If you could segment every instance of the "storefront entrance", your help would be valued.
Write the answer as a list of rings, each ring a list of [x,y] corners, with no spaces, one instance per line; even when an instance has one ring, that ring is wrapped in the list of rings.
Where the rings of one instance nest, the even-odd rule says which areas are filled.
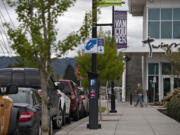
[[[159,84],[158,81],[159,83],[158,79],[159,80],[158,76],[155,77],[156,79],[155,78],[156,82],[152,81],[154,80],[154,77],[153,76],[149,76],[148,80],[149,84],[148,86],[149,86],[147,95],[148,97],[148,102],[154,102],[159,101]]]
[[[170,78],[163,78],[163,96],[166,96],[171,90],[171,82]]]
[[[174,78],[174,88],[176,88],[180,87],[180,78]]]

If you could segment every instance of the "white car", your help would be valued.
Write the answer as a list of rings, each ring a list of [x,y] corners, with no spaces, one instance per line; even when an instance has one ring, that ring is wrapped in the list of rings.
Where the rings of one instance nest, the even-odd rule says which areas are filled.
[[[62,98],[60,98],[61,100],[61,107],[63,114],[63,124],[67,123],[65,122],[70,123],[71,122],[70,111],[71,100],[70,100],[68,96],[66,96],[66,94],[64,92],[64,85],[63,84],[59,82],[55,82],[55,85],[57,88],[58,95]]]
[[[81,98],[83,102],[84,110],[85,108],[84,116],[87,116],[89,113],[89,101],[88,97],[86,93],[82,87],[78,87],[80,94]]]

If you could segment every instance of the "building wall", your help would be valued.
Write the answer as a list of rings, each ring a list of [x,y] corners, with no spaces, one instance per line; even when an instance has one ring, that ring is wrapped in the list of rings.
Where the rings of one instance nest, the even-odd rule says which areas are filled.
[[[147,39],[148,37],[148,8],[180,8],[180,0],[146,0],[146,4],[144,8],[143,19],[143,40]],[[167,43],[165,44],[170,44],[174,42],[176,43],[180,43],[180,39],[155,39],[155,42],[154,40],[153,44],[158,45],[162,42]]]
[[[138,54],[130,53],[132,54],[127,54],[127,55],[130,59],[131,60],[127,62],[126,67],[126,100],[129,100],[130,96],[131,91],[133,94],[134,92],[134,91],[137,87],[137,83],[142,83],[142,65],[141,67],[142,63],[142,54]],[[133,98],[134,100],[137,98]]]
[[[170,78],[171,82],[170,81],[171,89],[169,90],[173,91],[174,87],[174,78],[180,78],[180,76],[174,75],[173,74],[167,75],[163,75],[162,72],[162,64],[165,63],[169,63],[169,62],[165,57],[164,53],[153,53],[153,56],[151,57],[148,56],[148,53],[126,53],[125,55],[129,57],[130,59],[131,60],[126,63],[126,101],[129,101],[131,92],[133,94],[133,98],[134,102],[137,98],[137,97],[134,91],[137,87],[137,83],[141,83],[144,91],[144,101],[145,103],[148,102],[147,93],[148,88],[149,90],[149,82],[148,80],[149,76],[153,76],[148,74],[148,64],[151,63],[157,63],[159,68],[158,71],[159,71],[158,78],[158,88],[157,86],[159,101],[161,101],[164,95],[163,80],[163,78]]]

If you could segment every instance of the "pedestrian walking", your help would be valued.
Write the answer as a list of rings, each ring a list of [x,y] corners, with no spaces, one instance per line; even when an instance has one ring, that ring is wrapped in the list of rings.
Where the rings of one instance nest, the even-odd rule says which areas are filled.
[[[136,93],[138,97],[137,100],[136,104],[134,105],[135,107],[139,104],[140,104],[142,108],[143,106],[142,99],[143,95],[143,91],[142,87],[140,83],[138,83],[137,86],[137,90],[135,90]]]

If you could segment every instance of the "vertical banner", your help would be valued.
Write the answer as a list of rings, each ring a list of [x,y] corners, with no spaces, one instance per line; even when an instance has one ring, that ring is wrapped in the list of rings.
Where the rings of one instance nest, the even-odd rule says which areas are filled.
[[[114,32],[115,36],[114,34],[116,45],[117,45],[117,49],[126,48],[127,48],[127,11],[114,11],[114,30],[115,34]]]

